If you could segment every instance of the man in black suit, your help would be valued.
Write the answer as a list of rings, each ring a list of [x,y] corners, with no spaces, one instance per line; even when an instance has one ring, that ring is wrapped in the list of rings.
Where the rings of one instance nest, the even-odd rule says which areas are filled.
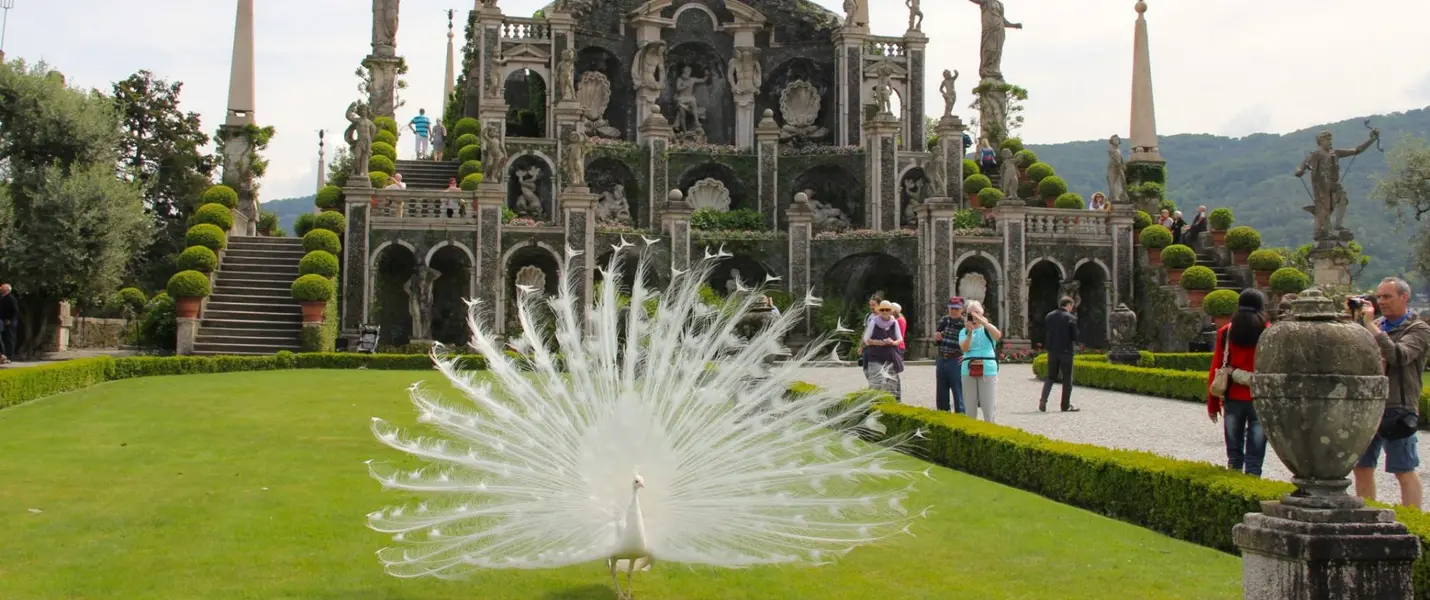
[[[1047,355],[1047,376],[1045,380],[1039,404],[1039,410],[1046,412],[1048,397],[1055,381],[1061,379],[1062,384],[1061,411],[1066,412],[1079,412],[1070,402],[1073,384],[1072,374],[1075,348],[1078,338],[1077,317],[1071,312],[1074,308],[1074,301],[1069,297],[1062,297],[1059,303],[1059,308],[1049,313],[1045,318],[1046,328],[1045,348]]]
[[[0,364],[8,362],[10,357],[18,353],[17,344],[17,330],[19,323],[19,306],[9,284],[0,283]]]

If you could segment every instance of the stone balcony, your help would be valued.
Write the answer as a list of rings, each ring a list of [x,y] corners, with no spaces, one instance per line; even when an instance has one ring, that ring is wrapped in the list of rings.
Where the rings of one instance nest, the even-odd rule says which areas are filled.
[[[389,188],[373,192],[372,224],[373,228],[388,229],[476,228],[477,222],[474,207],[476,192],[461,191],[453,192],[425,190],[401,190]]]
[[[1111,212],[1103,211],[1079,210],[1028,207],[1023,209],[1025,216],[1025,231],[1031,241],[1044,241],[1051,238],[1075,240],[1085,244],[1089,242],[1110,244],[1112,240]]]

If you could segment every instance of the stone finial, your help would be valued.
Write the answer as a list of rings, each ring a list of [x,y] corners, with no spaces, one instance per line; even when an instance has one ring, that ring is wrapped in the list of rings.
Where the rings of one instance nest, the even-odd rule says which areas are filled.
[[[678,189],[672,189],[668,194],[667,198],[668,202],[672,203],[676,203],[684,201],[684,195],[682,191]]]
[[[808,203],[808,195],[804,192],[800,192],[795,194],[793,200],[795,204],[804,205]]]
[[[1321,290],[1313,287],[1295,296],[1290,302],[1292,312],[1298,321],[1336,321],[1343,315],[1336,303]]]
[[[1147,10],[1147,5],[1145,1],[1139,0],[1135,6],[1135,11],[1140,15],[1144,14]]]

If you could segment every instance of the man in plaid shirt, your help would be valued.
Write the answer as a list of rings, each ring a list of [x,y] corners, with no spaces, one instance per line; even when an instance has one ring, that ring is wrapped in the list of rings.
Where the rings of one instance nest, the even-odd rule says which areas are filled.
[[[963,315],[964,301],[962,297],[955,296],[950,298],[947,306],[948,314],[939,320],[933,337],[938,344],[938,356],[936,362],[936,409],[943,411],[950,411],[950,389],[954,398],[953,411],[964,415],[965,409],[961,379],[961,363],[963,355],[959,342],[959,332],[966,326]]]

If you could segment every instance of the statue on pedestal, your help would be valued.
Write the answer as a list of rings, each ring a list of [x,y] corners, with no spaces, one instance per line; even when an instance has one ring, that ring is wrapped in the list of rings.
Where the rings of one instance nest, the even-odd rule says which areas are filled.
[[[504,87],[505,79],[504,68],[508,61],[501,53],[500,43],[497,46],[496,53],[487,69],[486,86],[486,94],[489,98],[498,99],[504,97]]]
[[[689,65],[682,67],[681,74],[676,81],[676,94],[677,116],[675,127],[678,132],[683,133],[682,137],[703,141],[704,137],[703,121],[705,114],[705,109],[699,105],[699,101],[695,94],[695,86],[708,84],[711,78],[708,74],[702,78],[693,77],[693,69]]]
[[[1115,205],[1124,205],[1130,203],[1127,187],[1126,172],[1126,166],[1120,150],[1120,139],[1119,135],[1114,135],[1109,139],[1108,152],[1107,181],[1109,190],[1108,197],[1109,202]]]
[[[566,137],[563,141],[562,154],[562,175],[566,187],[585,186],[585,154],[588,138],[584,131],[583,125],[578,123]]]
[[[843,9],[845,13],[845,26],[862,28],[867,27],[869,19],[868,10],[868,0],[845,0],[843,4]]]
[[[920,4],[920,0],[906,0],[906,7],[910,10],[908,31],[921,31],[921,26],[924,18],[924,14],[921,10]]]
[[[891,82],[891,69],[887,63],[880,66],[877,70],[878,80],[874,89],[874,93],[876,105],[876,112],[879,114],[892,114],[891,103],[893,92]]]
[[[544,208],[537,192],[537,187],[542,171],[541,167],[535,166],[529,168],[516,170],[514,174],[517,178],[517,182],[520,189],[520,194],[516,200],[514,210],[518,215],[538,221],[542,221],[545,217]]]
[[[1007,21],[1004,14],[1004,7],[1001,0],[968,0],[981,8],[982,14],[979,75],[981,79],[989,79],[1002,80],[1001,62],[1006,33],[1006,29],[1023,29],[1022,24]]]
[[[351,124],[345,133],[345,141],[349,144],[352,157],[352,178],[366,177],[369,171],[369,165],[372,155],[372,145],[378,129],[370,116],[368,107],[360,102],[353,102],[347,109],[346,117]]]
[[[662,73],[664,72],[665,54],[665,44],[661,41],[640,42],[632,72],[633,81],[637,90],[648,90],[659,91],[663,86]]]
[[[574,75],[575,67],[575,51],[568,47],[562,53],[557,66],[557,77],[560,93],[560,102],[569,102],[577,99]]]
[[[433,300],[433,284],[442,273],[438,270],[422,264],[403,286],[409,297],[409,313],[412,319],[411,339],[416,340],[429,340],[431,333],[431,323]]]
[[[1006,199],[1016,199],[1018,195],[1018,187],[1020,183],[1020,177],[1013,151],[1006,147],[1001,150],[1000,157],[1000,169],[999,173],[1000,187]]]
[[[399,6],[400,0],[373,0],[372,5],[373,18],[372,37],[372,43],[374,54],[385,56],[391,56],[395,51],[399,17]]]
[[[943,73],[943,80],[939,88],[939,92],[944,100],[945,107],[943,118],[950,118],[952,115],[957,96],[956,89],[956,81],[959,75],[956,70],[952,71],[946,70]]]
[[[499,127],[484,126],[481,131],[483,178],[484,182],[500,183],[504,182],[504,173],[507,154]]]
[[[807,203],[812,213],[812,224],[814,232],[843,232],[852,228],[852,224],[848,217],[838,208],[815,199],[813,189],[803,191]]]
[[[745,94],[752,95],[758,93],[763,81],[763,71],[755,48],[740,47],[736,49],[736,56],[729,61],[729,78],[732,83],[732,90],[736,95]]]
[[[629,226],[633,223],[629,210],[629,205],[625,193],[624,184],[615,184],[613,189],[602,193],[596,208],[596,219],[598,224],[622,226]]]
[[[1342,226],[1349,199],[1342,183],[1342,175],[1339,165],[1339,158],[1353,157],[1362,153],[1379,140],[1379,129],[1372,129],[1369,137],[1365,142],[1353,149],[1333,149],[1332,134],[1328,131],[1321,132],[1317,137],[1317,148],[1308,155],[1295,172],[1296,177],[1301,178],[1308,170],[1312,172],[1311,194],[1314,204],[1303,208],[1315,216],[1314,240],[1318,241],[1331,240],[1349,241],[1353,236]],[[1330,223],[1334,213],[1334,224]]]

